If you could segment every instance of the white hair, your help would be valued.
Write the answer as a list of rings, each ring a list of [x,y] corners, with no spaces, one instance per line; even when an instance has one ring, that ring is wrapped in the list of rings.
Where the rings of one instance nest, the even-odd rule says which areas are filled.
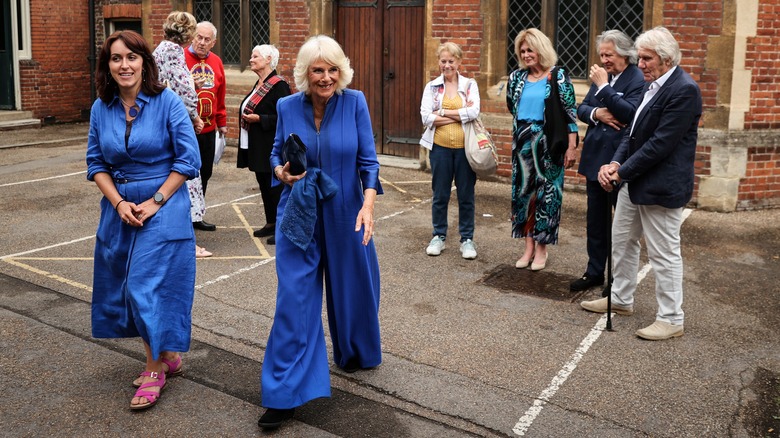
[[[598,46],[604,43],[611,43],[614,45],[616,53],[627,60],[629,64],[637,64],[638,58],[637,51],[632,40],[624,32],[617,30],[607,30],[598,36],[596,42]]]
[[[318,35],[310,38],[303,44],[298,53],[294,70],[294,76],[296,87],[299,91],[309,94],[308,68],[314,63],[321,60],[338,68],[340,72],[336,93],[340,94],[351,82],[354,72],[350,65],[350,61],[339,44],[331,37],[324,35]]]
[[[258,45],[253,48],[252,52],[257,52],[260,56],[265,57],[271,57],[270,64],[271,69],[275,70],[280,56],[279,50],[275,46],[268,44],[264,44],[262,45]]]
[[[659,26],[642,33],[637,39],[635,45],[637,49],[642,49],[654,51],[659,56],[662,61],[669,61],[672,66],[678,66],[681,60],[681,54],[678,42],[667,28]]]
[[[210,27],[213,33],[213,37],[215,41],[217,37],[217,29],[215,25],[208,21],[202,21],[197,24],[197,26],[201,26],[201,25]]]

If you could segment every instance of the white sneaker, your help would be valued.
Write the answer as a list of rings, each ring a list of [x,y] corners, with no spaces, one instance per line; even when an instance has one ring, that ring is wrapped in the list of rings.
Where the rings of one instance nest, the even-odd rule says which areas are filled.
[[[426,252],[429,256],[436,256],[440,255],[445,248],[445,242],[443,236],[434,236],[427,247]]]
[[[466,239],[468,240],[463,241],[460,246],[460,250],[461,254],[464,259],[475,259],[477,256],[477,254],[474,242],[470,239]]]

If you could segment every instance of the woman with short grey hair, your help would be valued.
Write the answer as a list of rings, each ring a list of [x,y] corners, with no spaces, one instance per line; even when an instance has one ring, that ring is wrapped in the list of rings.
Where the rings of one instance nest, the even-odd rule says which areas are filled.
[[[242,103],[239,109],[239,122],[240,128],[237,168],[248,168],[255,173],[262,198],[266,224],[252,234],[259,238],[268,237],[267,244],[275,245],[275,230],[278,204],[282,189],[282,185],[272,186],[273,175],[269,160],[276,130],[277,118],[276,104],[278,100],[290,94],[290,86],[275,70],[279,57],[279,51],[272,45],[257,45],[252,52],[250,60],[250,68],[258,76],[258,80]]]

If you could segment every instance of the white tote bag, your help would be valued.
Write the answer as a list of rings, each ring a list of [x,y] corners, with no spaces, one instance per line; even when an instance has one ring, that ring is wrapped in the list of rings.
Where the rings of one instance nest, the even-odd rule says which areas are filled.
[[[489,133],[484,126],[479,118],[463,124],[464,134],[465,151],[467,159],[473,171],[480,177],[487,177],[495,175],[497,168],[497,156],[494,143]]]

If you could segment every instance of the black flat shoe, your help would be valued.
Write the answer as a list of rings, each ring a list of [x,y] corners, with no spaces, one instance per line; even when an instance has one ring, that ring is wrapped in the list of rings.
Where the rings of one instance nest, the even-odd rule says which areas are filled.
[[[357,359],[350,359],[350,361],[349,359],[343,368],[342,368],[345,372],[349,373],[353,373],[361,369],[361,368]]]
[[[295,409],[280,409],[268,408],[258,421],[258,426],[265,430],[272,430],[278,428],[286,421],[293,418],[293,416]]]
[[[215,231],[217,227],[213,224],[208,223],[204,221],[201,221],[197,222],[193,222],[193,227],[200,230],[205,231]]]
[[[604,276],[592,276],[586,273],[582,277],[574,281],[570,285],[570,290],[573,292],[578,292],[583,291],[595,286],[599,286],[603,285],[604,281]]]
[[[272,236],[267,239],[267,244],[270,245],[275,245],[275,236]]]
[[[260,229],[256,230],[253,232],[253,236],[259,238],[271,236],[274,234],[275,230],[275,225],[265,225]]]

